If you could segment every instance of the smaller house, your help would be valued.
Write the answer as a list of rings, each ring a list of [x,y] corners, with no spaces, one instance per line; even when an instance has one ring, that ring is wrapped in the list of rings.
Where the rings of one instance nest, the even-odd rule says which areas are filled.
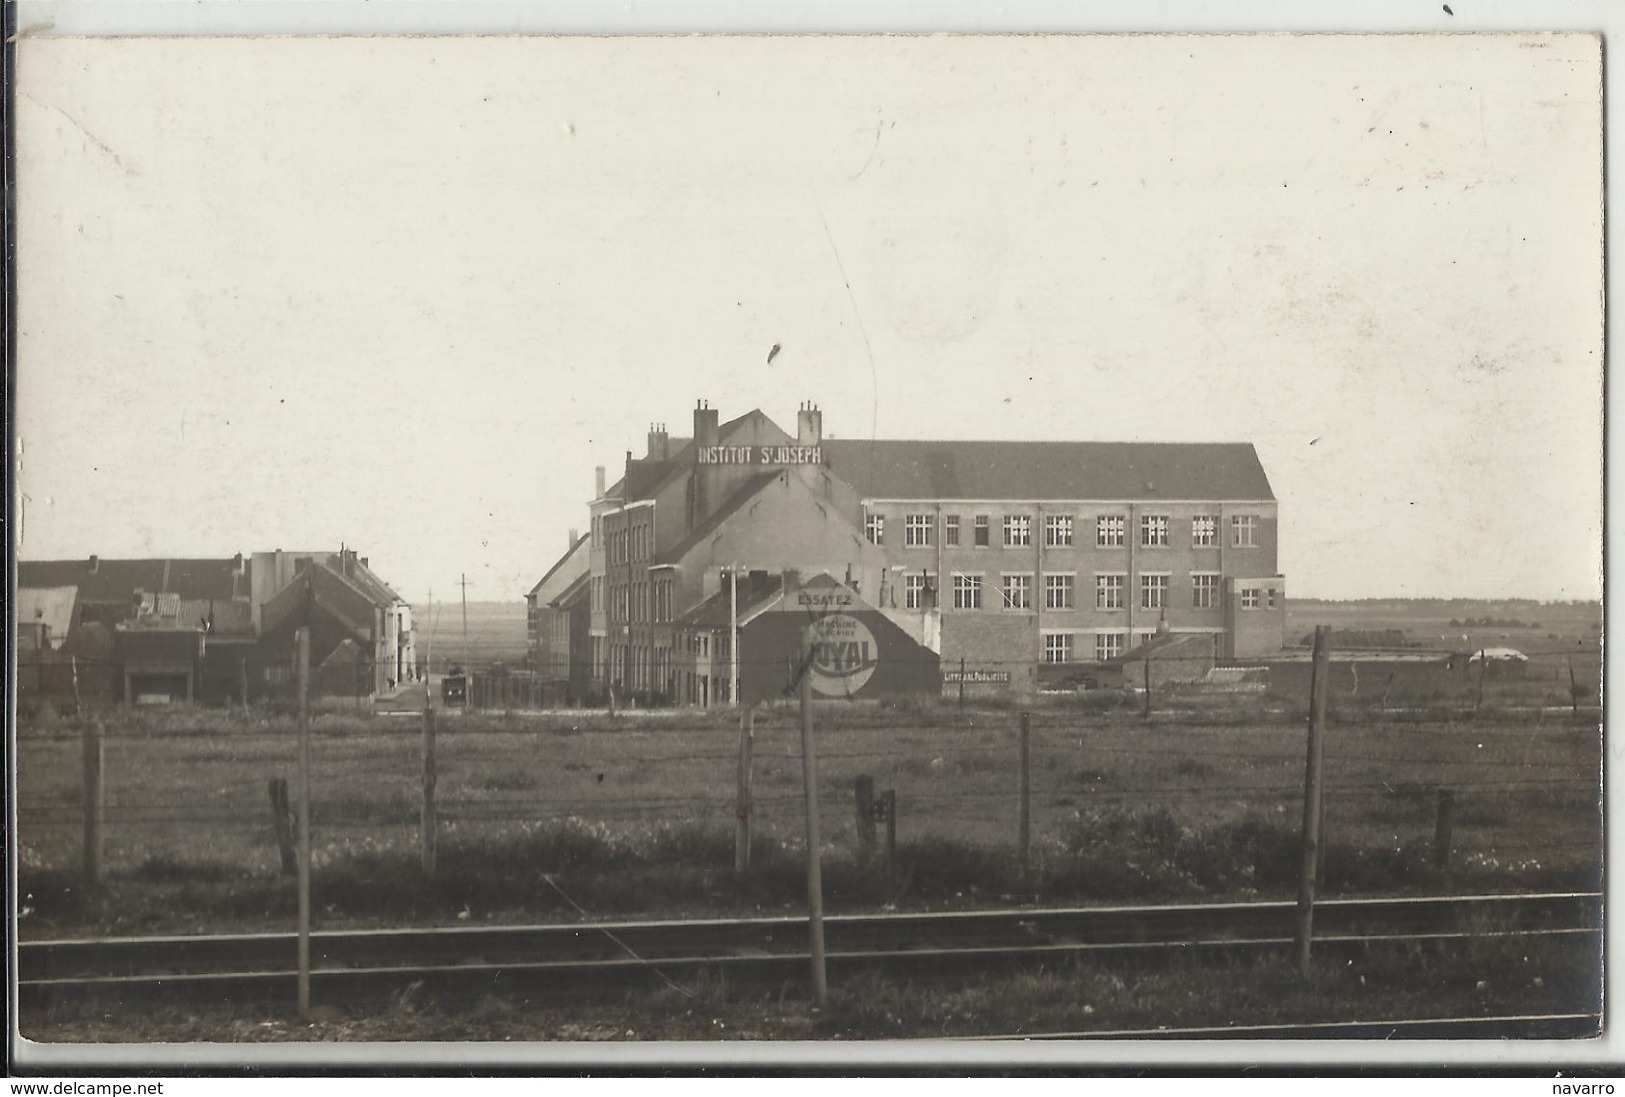
[[[1148,683],[1153,692],[1170,684],[1203,682],[1216,667],[1218,640],[1214,633],[1176,633],[1161,631],[1147,641],[1109,663],[1121,676],[1121,683],[1124,689],[1145,689]]]
[[[735,599],[732,575],[719,592],[682,615],[675,624],[674,687],[677,702],[705,706],[732,701],[732,639],[737,629],[740,699],[748,705],[784,697],[800,660],[803,629],[812,625],[813,658],[810,669],[814,694],[821,698],[867,699],[903,695],[938,695],[942,687],[940,655],[925,646],[845,583],[824,572],[803,580],[795,571],[778,574],[756,571],[738,573],[739,593]]]

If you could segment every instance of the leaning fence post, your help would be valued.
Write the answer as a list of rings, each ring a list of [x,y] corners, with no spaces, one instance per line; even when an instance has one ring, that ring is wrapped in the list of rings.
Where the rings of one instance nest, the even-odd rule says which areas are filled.
[[[432,877],[436,872],[438,823],[435,795],[437,780],[436,737],[436,714],[432,707],[426,706],[423,713],[422,746],[422,797],[420,823],[420,848],[422,873],[426,877]]]
[[[896,902],[896,835],[897,819],[896,794],[895,790],[889,789],[882,793],[881,798],[884,808],[886,826],[885,845],[885,860],[888,902]]]
[[[91,903],[99,894],[102,880],[103,830],[105,803],[105,791],[103,782],[104,730],[99,719],[84,721],[82,733],[82,791],[83,801],[82,896],[85,902]]]
[[[277,842],[280,858],[282,875],[295,877],[298,873],[298,856],[295,845],[294,828],[286,778],[274,777],[268,781],[268,790],[271,803],[273,830]]]
[[[1434,844],[1434,857],[1435,867],[1443,874],[1449,873],[1453,839],[1453,821],[1454,797],[1453,792],[1447,789],[1442,789],[1438,792]]]
[[[1024,888],[1029,878],[1030,859],[1030,712],[1023,711],[1020,715],[1020,724],[1018,758],[1019,773],[1018,782],[1018,848],[1020,875]]]
[[[749,871],[751,856],[753,802],[753,771],[754,709],[746,706],[741,712],[737,765],[735,861],[735,875],[742,877]]]
[[[876,820],[874,814],[875,795],[873,777],[868,775],[860,775],[854,778],[855,823],[859,844],[859,855],[866,865],[872,858],[876,842]]]
[[[1320,832],[1321,824],[1323,737],[1326,701],[1329,685],[1327,641],[1328,627],[1322,625],[1315,628],[1312,669],[1310,713],[1306,767],[1300,873],[1295,940],[1295,963],[1300,976],[1308,977],[1310,969],[1313,911],[1318,853],[1323,837]]]

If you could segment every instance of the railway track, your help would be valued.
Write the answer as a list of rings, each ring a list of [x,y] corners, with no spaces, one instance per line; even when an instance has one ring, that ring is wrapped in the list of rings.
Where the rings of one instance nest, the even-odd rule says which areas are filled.
[[[562,999],[582,999],[707,976],[767,984],[804,979],[809,958],[805,918],[770,918],[312,932],[312,992],[327,999],[352,1001],[385,997],[417,982],[450,992],[522,991]],[[827,960],[832,979],[877,967],[923,978],[1078,957],[1248,956],[1282,952],[1292,941],[1296,905],[1288,901],[1151,906],[832,916],[825,920]],[[285,996],[296,978],[296,935],[264,934],[58,940],[18,943],[18,998],[28,1004],[88,992],[110,1001],[166,990],[189,998],[237,1000]],[[1357,951],[1384,941],[1452,942],[1507,935],[1601,937],[1601,895],[1596,893],[1331,900],[1315,905],[1316,952]]]

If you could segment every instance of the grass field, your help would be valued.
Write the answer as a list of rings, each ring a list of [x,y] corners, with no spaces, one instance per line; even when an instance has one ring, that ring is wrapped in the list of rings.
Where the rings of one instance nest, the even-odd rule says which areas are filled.
[[[522,600],[513,602],[469,602],[467,609],[467,644],[464,639],[462,605],[458,602],[437,602],[432,606],[414,605],[412,609],[416,630],[415,643],[419,661],[429,658],[432,645],[435,672],[455,663],[464,663],[477,669],[501,662],[512,666],[523,662],[528,648],[526,606]]]
[[[755,740],[756,872],[742,887],[732,881],[737,725],[731,712],[561,716],[443,715],[438,743],[441,868],[435,881],[421,880],[417,866],[421,731],[417,718],[320,713],[313,724],[315,883],[321,915],[329,924],[569,916],[555,882],[594,914],[664,914],[792,905],[800,901],[801,767],[793,712],[777,707],[759,715]],[[1016,870],[1018,714],[1013,709],[829,704],[816,713],[826,880],[833,909],[873,907],[886,899],[884,882],[859,851],[853,785],[859,774],[898,794],[898,903],[907,906],[977,905],[1019,891],[1057,902],[1290,894],[1295,886],[1304,758],[1304,724],[1265,712],[1165,713],[1152,720],[1084,707],[1088,698],[1038,703],[1032,721],[1031,806],[1035,877],[1025,889]],[[18,769],[22,934],[68,932],[88,924],[119,932],[288,925],[292,884],[279,875],[266,781],[295,775],[294,723],[286,717],[176,708],[105,713],[107,901],[85,911],[74,896],[80,844],[80,731],[76,720],[58,719],[19,729]],[[1335,710],[1326,745],[1329,892],[1590,886],[1600,868],[1599,733],[1594,721],[1495,712],[1391,715]],[[1448,879],[1434,868],[1431,848],[1440,788],[1454,793],[1454,850]]]

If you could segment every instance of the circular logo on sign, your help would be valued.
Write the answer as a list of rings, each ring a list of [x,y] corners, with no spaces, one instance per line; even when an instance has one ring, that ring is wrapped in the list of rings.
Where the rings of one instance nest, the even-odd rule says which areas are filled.
[[[878,662],[878,647],[870,630],[862,621],[848,614],[836,613],[821,618],[813,624],[812,688],[815,692],[828,696],[844,697],[853,695],[860,691],[873,675]]]

